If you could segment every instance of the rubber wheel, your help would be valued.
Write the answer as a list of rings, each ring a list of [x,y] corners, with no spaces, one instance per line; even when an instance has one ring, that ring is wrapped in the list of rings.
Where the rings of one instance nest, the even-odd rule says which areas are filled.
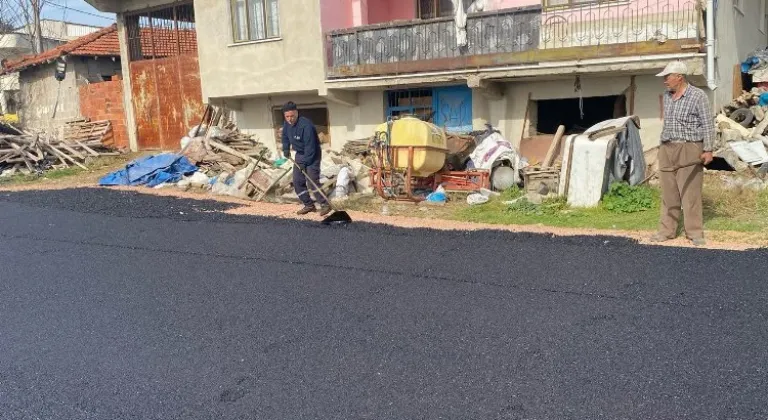
[[[746,108],[742,108],[734,111],[730,116],[731,119],[737,122],[745,128],[749,128],[751,124],[754,119],[754,115],[752,111]]]

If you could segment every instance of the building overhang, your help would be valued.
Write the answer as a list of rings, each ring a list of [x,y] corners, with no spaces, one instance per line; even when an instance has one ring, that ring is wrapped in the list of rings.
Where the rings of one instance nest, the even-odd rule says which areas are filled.
[[[667,54],[560,61],[472,69],[426,72],[425,73],[327,79],[324,84],[326,89],[344,89],[359,90],[455,83],[467,83],[470,87],[496,90],[492,82],[514,81],[534,78],[538,80],[556,79],[576,75],[615,75],[624,74],[631,75],[654,74],[662,69],[672,60],[680,60],[686,63],[694,83],[705,75],[705,54],[696,52]]]
[[[123,13],[159,7],[169,6],[187,3],[191,2],[188,0],[184,1],[164,0],[84,0],[96,9],[102,12],[115,13]]]

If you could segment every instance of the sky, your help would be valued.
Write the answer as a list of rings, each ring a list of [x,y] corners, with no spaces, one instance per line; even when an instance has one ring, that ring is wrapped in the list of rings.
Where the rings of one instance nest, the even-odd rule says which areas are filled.
[[[68,21],[70,22],[84,24],[99,26],[108,26],[114,22],[114,14],[99,12],[83,0],[47,0],[42,12],[43,18]]]

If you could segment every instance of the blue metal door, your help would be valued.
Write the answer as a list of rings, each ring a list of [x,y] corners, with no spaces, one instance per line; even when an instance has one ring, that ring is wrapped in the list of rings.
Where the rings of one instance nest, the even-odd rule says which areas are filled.
[[[440,87],[434,89],[433,100],[433,108],[435,112],[433,123],[449,132],[466,133],[471,132],[473,128],[472,119],[472,92],[470,88],[465,85],[460,86]]]

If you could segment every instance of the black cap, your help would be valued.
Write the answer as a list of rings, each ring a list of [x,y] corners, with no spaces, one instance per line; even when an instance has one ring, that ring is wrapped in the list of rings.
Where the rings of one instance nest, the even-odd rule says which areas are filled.
[[[288,111],[298,110],[297,109],[297,107],[295,103],[291,101],[290,101],[286,103],[285,103],[282,108],[282,112],[284,113]]]

